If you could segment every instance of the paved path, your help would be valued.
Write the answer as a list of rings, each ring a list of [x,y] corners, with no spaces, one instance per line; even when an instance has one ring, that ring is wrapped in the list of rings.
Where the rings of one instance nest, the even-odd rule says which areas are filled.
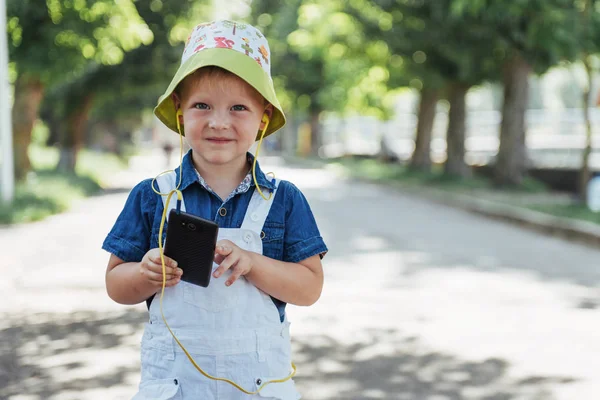
[[[339,181],[334,171],[291,168],[271,158],[266,170],[297,183],[309,199],[331,251],[325,259],[326,285],[322,299],[312,308],[289,307],[298,375],[296,379],[305,399],[530,400],[595,400],[600,392],[600,290],[600,251],[547,237],[495,221],[428,202],[380,186]],[[134,392],[139,378],[139,342],[145,315],[145,306],[124,307],[110,302],[104,291],[104,271],[108,255],[98,248],[125,201],[128,186],[142,175],[152,176],[163,167],[154,159],[136,159],[130,172],[119,177],[114,184],[126,188],[80,202],[71,212],[32,224],[0,229],[0,246],[3,250],[0,311],[0,399],[20,400],[129,399]]]

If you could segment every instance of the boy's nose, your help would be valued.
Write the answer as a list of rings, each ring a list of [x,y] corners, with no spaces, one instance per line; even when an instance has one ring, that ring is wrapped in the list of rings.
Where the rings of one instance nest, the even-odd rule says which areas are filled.
[[[209,121],[209,128],[212,129],[218,130],[229,129],[230,125],[230,121],[228,117],[220,115],[214,115]]]

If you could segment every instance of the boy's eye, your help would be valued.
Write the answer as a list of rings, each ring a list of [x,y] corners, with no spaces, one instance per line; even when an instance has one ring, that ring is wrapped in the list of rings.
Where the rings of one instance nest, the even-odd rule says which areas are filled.
[[[234,105],[232,108],[232,110],[237,111],[243,111],[248,109],[245,106],[241,105]]]
[[[209,108],[207,104],[205,103],[195,103],[194,106],[194,108],[199,109],[207,109]]]

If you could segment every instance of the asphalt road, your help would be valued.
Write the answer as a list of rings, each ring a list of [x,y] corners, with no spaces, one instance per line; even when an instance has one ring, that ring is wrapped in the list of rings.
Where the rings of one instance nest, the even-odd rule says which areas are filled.
[[[313,307],[288,307],[292,328],[294,356],[298,368],[297,383],[305,399],[532,400],[594,400],[600,392],[600,342],[597,337],[600,326],[600,251],[436,204],[382,186],[345,181],[334,170],[291,167],[272,157],[263,168],[299,185],[309,200],[331,252],[324,259],[326,281],[322,298]],[[146,314],[144,305],[127,307],[111,303],[104,290],[104,272],[108,255],[99,248],[122,206],[130,186],[142,176],[153,176],[163,167],[153,159],[135,159],[129,172],[114,178],[112,191],[79,203],[70,212],[36,223],[0,229],[0,247],[2,251],[0,294],[0,400],[63,400],[130,399],[139,380],[139,343]]]

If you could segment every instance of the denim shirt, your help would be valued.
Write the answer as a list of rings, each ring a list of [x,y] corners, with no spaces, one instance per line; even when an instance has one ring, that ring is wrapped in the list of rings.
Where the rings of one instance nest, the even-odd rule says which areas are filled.
[[[307,200],[298,188],[288,181],[281,180],[261,234],[263,245],[263,255],[280,261],[296,263],[315,255],[323,256],[328,250],[322,238]],[[152,179],[146,179],[133,188],[116,222],[101,247],[126,262],[139,262],[150,249],[158,247],[158,237],[163,208],[161,197],[152,190]],[[224,202],[204,183],[194,167],[190,150],[182,161],[182,181],[180,186],[187,212],[215,222],[222,228],[240,228],[255,187],[254,181],[242,183]],[[273,190],[274,186],[256,163],[256,179],[263,192]],[[273,298],[282,320],[285,314],[285,303]],[[179,167],[175,173],[179,181]],[[174,195],[170,201],[177,201]],[[252,161],[252,154],[247,155]],[[166,231],[165,223],[163,239]]]

